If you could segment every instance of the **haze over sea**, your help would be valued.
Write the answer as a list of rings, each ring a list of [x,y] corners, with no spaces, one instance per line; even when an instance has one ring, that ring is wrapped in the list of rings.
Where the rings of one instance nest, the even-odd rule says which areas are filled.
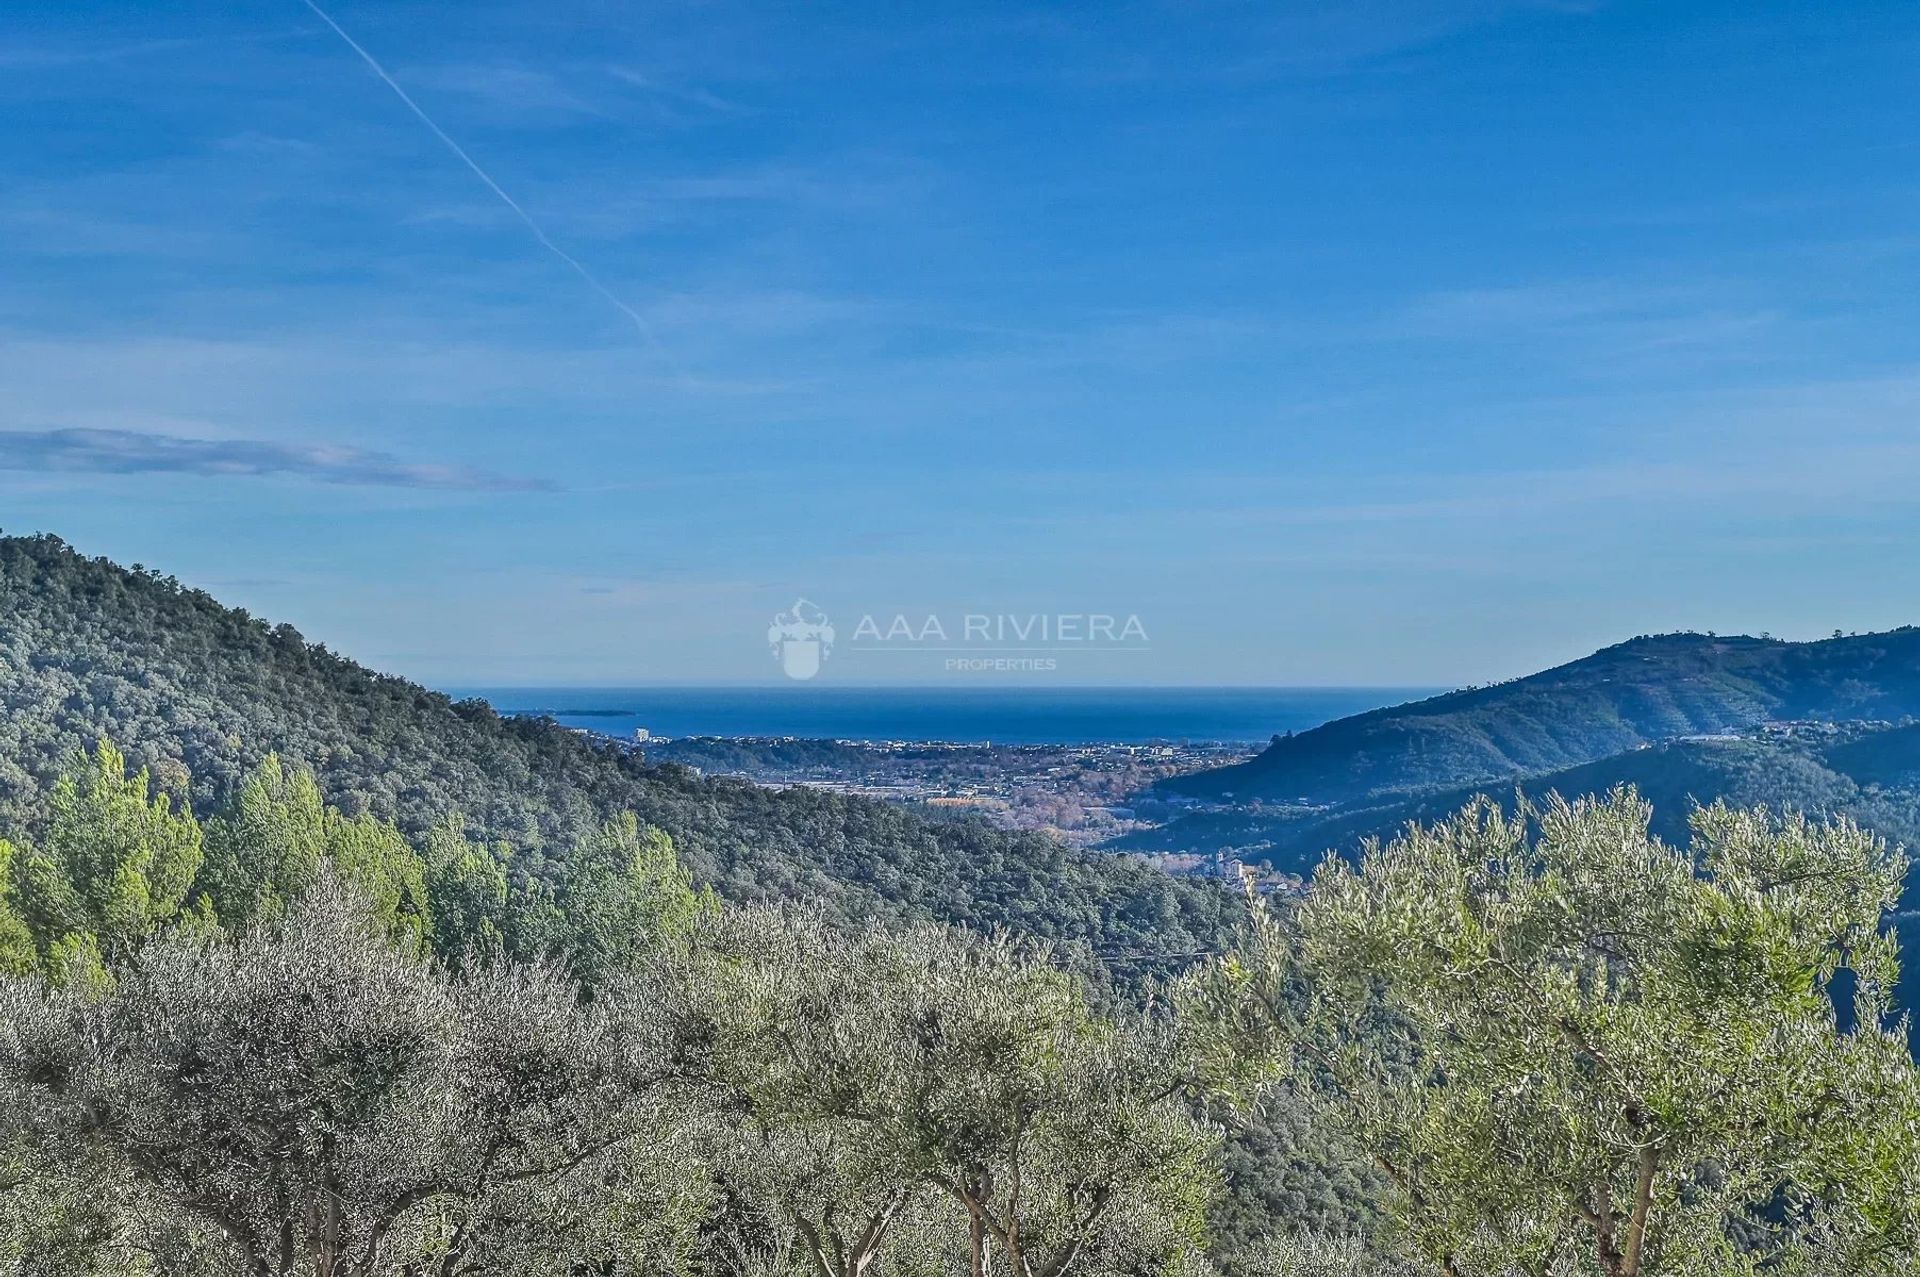
[[[1379,688],[847,687],[789,684],[769,686],[600,688],[448,688],[455,697],[481,696],[502,713],[542,713],[568,726],[629,738],[640,728],[657,737],[706,736],[796,737],[869,741],[988,742],[999,744],[1145,743],[1155,741],[1223,741],[1264,743],[1272,734],[1304,730],[1332,719],[1429,695],[1432,689]]]

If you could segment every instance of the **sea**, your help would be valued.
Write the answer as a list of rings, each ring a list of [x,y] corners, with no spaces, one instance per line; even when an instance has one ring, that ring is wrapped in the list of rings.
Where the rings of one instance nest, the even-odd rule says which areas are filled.
[[[862,687],[791,684],[723,687],[662,686],[625,688],[446,688],[450,696],[484,698],[502,713],[544,715],[568,726],[632,740],[639,730],[653,736],[788,737],[861,741],[988,743],[1009,745],[1183,742],[1266,742],[1271,735],[1301,731],[1336,718],[1431,695],[1435,688],[1162,688],[1074,687],[1046,688]]]

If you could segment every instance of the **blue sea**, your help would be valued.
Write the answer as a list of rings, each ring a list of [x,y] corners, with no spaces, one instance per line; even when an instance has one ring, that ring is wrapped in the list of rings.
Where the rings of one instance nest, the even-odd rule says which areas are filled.
[[[1332,719],[1433,694],[1431,689],[1359,688],[923,688],[795,686],[591,688],[448,688],[449,695],[486,698],[499,712],[548,715],[565,725],[630,739],[639,728],[657,737],[708,736],[794,737],[870,741],[987,742],[998,744],[1056,744],[1176,742],[1265,742],[1271,735],[1306,729]]]

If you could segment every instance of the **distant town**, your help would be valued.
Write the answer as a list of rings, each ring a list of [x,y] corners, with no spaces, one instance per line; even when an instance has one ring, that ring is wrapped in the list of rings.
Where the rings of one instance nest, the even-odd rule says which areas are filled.
[[[1241,761],[1254,751],[1244,743],[1176,742],[1057,745],[999,745],[981,742],[874,741],[716,737],[656,738],[640,732],[633,743],[653,762],[683,765],[705,774],[735,776],[773,787],[797,785],[906,804],[955,818],[980,818],[1002,828],[1041,832],[1085,848],[1136,830],[1161,826],[1177,816],[1212,809],[1219,804],[1150,792],[1157,782],[1172,776]],[[1218,878],[1237,889],[1250,878],[1269,891],[1291,885],[1291,879],[1223,855],[1152,852],[1141,857],[1170,873]]]

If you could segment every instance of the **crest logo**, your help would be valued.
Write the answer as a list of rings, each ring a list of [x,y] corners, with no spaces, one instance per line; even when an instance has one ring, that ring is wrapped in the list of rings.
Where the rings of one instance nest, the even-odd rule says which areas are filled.
[[[814,678],[831,652],[835,639],[835,632],[827,616],[820,608],[804,598],[799,598],[790,610],[777,614],[767,632],[771,653],[788,677],[797,680],[808,680]]]

